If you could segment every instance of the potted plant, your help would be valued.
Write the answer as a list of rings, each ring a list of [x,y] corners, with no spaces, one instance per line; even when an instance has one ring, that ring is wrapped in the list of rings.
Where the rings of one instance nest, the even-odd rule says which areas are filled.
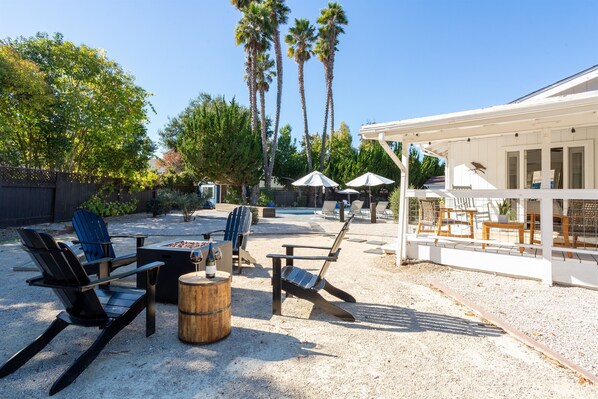
[[[503,199],[503,200],[496,203],[497,204],[498,212],[498,222],[501,223],[507,223],[508,221],[508,216],[511,210],[511,204],[509,200],[507,199]]]

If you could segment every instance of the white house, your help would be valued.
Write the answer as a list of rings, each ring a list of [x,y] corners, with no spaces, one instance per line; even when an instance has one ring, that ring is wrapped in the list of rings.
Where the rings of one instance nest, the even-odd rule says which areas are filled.
[[[398,233],[397,264],[405,257],[434,261],[439,263],[511,275],[540,279],[550,285],[554,282],[598,288],[598,214],[591,210],[598,207],[598,179],[596,155],[598,151],[598,65],[504,105],[461,112],[362,126],[360,132],[365,139],[378,140],[402,171],[402,181],[406,181],[409,172],[407,158],[409,145],[418,146],[424,153],[442,158],[446,163],[446,190],[402,190]],[[476,224],[475,237],[464,238],[416,234],[414,225],[418,218],[416,211],[408,207],[418,202],[414,198],[443,197],[445,208],[454,208],[465,198],[472,199],[479,216],[489,211],[488,236],[484,236],[483,223]],[[497,213],[496,202],[506,198],[512,206],[511,224],[504,230],[493,224]],[[580,215],[573,205],[588,208],[582,216],[585,223],[595,227],[574,233],[575,226],[566,226]],[[395,156],[388,146],[387,141],[403,142],[402,160]],[[539,218],[541,231],[533,234],[532,223]],[[516,230],[522,228],[516,223],[523,223],[524,242],[517,237]],[[585,246],[572,244],[579,235]],[[558,240],[563,246],[556,246]]]

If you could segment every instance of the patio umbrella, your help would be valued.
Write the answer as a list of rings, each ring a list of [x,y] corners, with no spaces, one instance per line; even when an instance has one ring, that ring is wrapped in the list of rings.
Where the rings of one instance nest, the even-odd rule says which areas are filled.
[[[350,199],[350,195],[355,194],[359,194],[359,191],[352,189],[348,188],[346,189],[345,189],[337,191],[338,194],[346,194],[348,195],[348,199],[349,203],[351,202]]]
[[[297,186],[327,187],[337,187],[339,184],[330,179],[319,171],[314,171],[292,183],[292,185]],[[315,198],[314,205],[314,213],[316,209],[316,204],[317,192],[314,193]]]
[[[345,185],[355,187],[360,187],[365,186],[369,187],[369,193],[370,205],[371,203],[371,187],[380,185],[385,184],[390,184],[395,182],[390,179],[386,178],[370,172],[368,172],[352,180]]]

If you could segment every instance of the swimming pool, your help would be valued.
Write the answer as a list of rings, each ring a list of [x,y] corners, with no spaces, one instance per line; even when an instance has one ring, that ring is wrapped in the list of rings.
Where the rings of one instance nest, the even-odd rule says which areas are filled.
[[[314,214],[314,209],[312,208],[276,208],[276,214],[280,214],[299,215],[303,215]]]

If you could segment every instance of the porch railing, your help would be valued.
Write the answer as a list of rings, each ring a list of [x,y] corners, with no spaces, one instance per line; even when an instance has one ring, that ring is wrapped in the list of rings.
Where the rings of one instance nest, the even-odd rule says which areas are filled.
[[[542,257],[546,263],[545,280],[550,280],[550,265],[554,252],[562,254],[565,260],[593,259],[598,262],[598,189],[580,190],[563,190],[545,189],[523,190],[479,190],[460,189],[456,190],[407,190],[406,194],[408,206],[406,218],[408,222],[404,231],[405,240],[398,239],[405,245],[407,237],[413,240],[423,236],[437,241],[472,242],[486,249],[511,246],[516,251]],[[499,204],[508,209],[506,221],[499,222]]]

